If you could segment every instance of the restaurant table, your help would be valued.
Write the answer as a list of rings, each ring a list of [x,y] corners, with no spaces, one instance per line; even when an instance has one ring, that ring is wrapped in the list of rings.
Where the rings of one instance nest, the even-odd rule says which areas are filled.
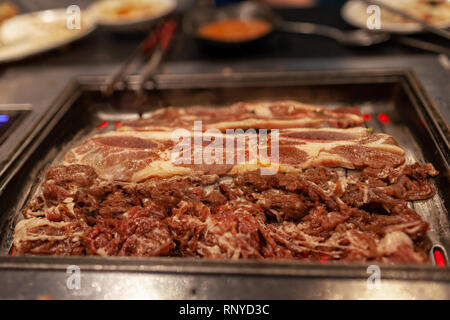
[[[330,39],[318,36],[293,34],[276,31],[264,42],[250,48],[234,50],[214,50],[203,46],[194,39],[186,35],[179,29],[175,36],[170,50],[160,68],[160,74],[199,73],[239,72],[260,71],[288,71],[386,69],[406,69],[413,70],[440,112],[445,122],[450,123],[450,74],[445,68],[446,58],[435,54],[389,42],[369,47],[345,47]],[[86,38],[61,48],[18,62],[0,65],[0,105],[3,110],[11,106],[20,105],[32,110],[24,122],[17,127],[12,138],[9,138],[0,145],[0,164],[8,158],[11,150],[30,133],[32,128],[47,117],[50,106],[55,103],[69,83],[78,76],[111,75],[147,35],[143,34],[118,35],[99,28]],[[311,8],[277,10],[278,14],[288,21],[304,21],[325,24],[347,30],[353,29],[340,18],[340,5],[330,5]],[[423,34],[416,37],[442,44],[442,40],[433,35]]]

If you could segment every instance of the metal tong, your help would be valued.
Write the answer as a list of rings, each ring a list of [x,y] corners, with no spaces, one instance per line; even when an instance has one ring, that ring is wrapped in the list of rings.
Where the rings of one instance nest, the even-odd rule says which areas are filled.
[[[138,97],[144,96],[145,90],[145,85],[148,80],[152,80],[162,60],[170,45],[174,33],[177,27],[177,22],[173,16],[162,21],[139,45],[132,54],[128,57],[124,63],[112,77],[107,86],[102,90],[104,95],[109,98],[113,97],[114,90],[122,83],[126,87],[128,86],[125,78],[131,69],[136,67],[136,60],[141,57],[146,58],[150,57],[147,63],[143,67],[141,73],[141,81],[138,90],[135,91]]]

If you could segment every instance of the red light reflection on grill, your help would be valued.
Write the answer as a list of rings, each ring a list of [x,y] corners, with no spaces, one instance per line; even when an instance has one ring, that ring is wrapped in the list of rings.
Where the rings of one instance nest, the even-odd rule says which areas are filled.
[[[121,122],[120,121],[116,121],[115,124],[115,125],[117,128],[121,126]]]
[[[369,114],[364,114],[363,116],[363,120],[366,122],[370,120],[371,119],[371,115]]]
[[[105,128],[108,124],[109,123],[105,121],[101,123],[98,127],[99,130],[101,130]]]
[[[435,261],[436,265],[440,267],[445,267],[445,260],[443,252],[438,248],[436,248],[435,250],[434,248],[434,253]]]
[[[378,119],[381,123],[386,124],[390,122],[388,121],[390,121],[388,116],[384,113],[380,113],[378,116]]]

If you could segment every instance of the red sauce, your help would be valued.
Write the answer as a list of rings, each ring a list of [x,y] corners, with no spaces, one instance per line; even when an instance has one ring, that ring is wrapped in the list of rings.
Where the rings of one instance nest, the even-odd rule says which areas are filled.
[[[207,24],[199,28],[199,34],[203,37],[214,40],[230,42],[240,42],[254,39],[268,33],[271,29],[271,25],[266,21],[258,19],[245,20],[233,19],[229,19]]]

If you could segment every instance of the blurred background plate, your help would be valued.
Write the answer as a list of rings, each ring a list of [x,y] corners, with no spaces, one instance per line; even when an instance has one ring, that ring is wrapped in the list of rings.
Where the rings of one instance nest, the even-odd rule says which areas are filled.
[[[432,25],[441,28],[445,28],[450,27],[450,2],[433,5],[429,4],[424,1],[412,0],[397,0],[395,1],[386,1],[387,4],[393,5],[397,8],[412,14],[416,17],[423,20]],[[408,34],[422,32],[423,28],[420,24],[413,22],[409,22],[394,14],[381,9],[381,30],[394,33],[399,33]],[[369,4],[363,1],[357,0],[351,0],[344,4],[341,10],[341,16],[349,24],[359,28],[367,28],[367,21],[370,15],[367,11]]]
[[[80,29],[70,29],[66,23],[72,22],[71,13],[66,11],[66,9],[54,9],[35,12],[16,16],[3,22],[0,27],[0,63],[10,62],[19,60],[44,52],[63,46],[86,36],[92,32],[96,26],[95,19],[89,14],[81,12]]]

